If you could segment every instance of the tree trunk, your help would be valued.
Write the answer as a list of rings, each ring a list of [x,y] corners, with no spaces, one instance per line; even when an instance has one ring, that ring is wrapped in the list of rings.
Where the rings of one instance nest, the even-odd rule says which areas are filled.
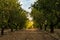
[[[54,26],[51,22],[50,28],[50,32],[53,33],[54,33]]]
[[[42,30],[42,25],[40,25],[40,30]]]
[[[1,31],[1,35],[4,35],[4,27],[2,27]]]
[[[17,25],[16,27],[16,32],[17,30]]]
[[[11,32],[13,32],[13,28],[11,28]]]
[[[47,25],[45,25],[45,30],[46,32]]]
[[[42,30],[42,26],[40,26],[41,31]]]

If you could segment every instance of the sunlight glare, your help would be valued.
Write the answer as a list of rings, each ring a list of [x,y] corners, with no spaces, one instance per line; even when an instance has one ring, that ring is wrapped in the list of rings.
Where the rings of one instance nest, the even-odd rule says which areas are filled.
[[[26,28],[27,29],[32,29],[33,27],[33,23],[34,25],[33,21],[31,21],[29,20],[26,25],[27,25]]]

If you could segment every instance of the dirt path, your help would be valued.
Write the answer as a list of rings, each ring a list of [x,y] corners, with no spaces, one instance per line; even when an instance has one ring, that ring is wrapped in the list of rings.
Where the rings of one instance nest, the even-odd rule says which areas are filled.
[[[31,29],[27,30],[23,30],[12,32],[8,34],[3,36],[4,37],[0,37],[0,40],[55,40],[55,39],[51,37],[51,36],[43,32],[36,29]]]

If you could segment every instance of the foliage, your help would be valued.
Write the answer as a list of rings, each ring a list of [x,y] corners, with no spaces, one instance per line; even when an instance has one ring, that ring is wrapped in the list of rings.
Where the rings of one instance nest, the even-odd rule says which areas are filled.
[[[48,26],[49,24],[51,31],[53,31],[55,25],[56,26],[57,25],[59,27],[58,25],[60,23],[59,19],[60,20],[60,16],[59,15],[60,15],[60,0],[38,0],[37,2],[36,1],[34,5],[32,5],[33,8],[32,8],[32,11],[31,14],[35,19],[34,20],[36,20],[36,22],[38,22],[39,24],[43,24]],[[45,24],[45,22],[47,20],[47,23]],[[35,11],[36,8],[37,12]],[[36,16],[33,16],[33,15],[36,15]],[[39,14],[38,11],[39,11]],[[34,14],[33,13],[34,12]],[[43,19],[41,20],[41,19]],[[34,11],[35,11],[35,12]],[[38,21],[37,20],[38,20]],[[40,21],[39,20],[40,20]],[[42,26],[43,26],[43,25]]]
[[[20,0],[0,0],[0,27],[2,30],[2,34],[5,28],[10,28],[12,32],[15,27],[17,30],[17,27],[23,27],[23,24],[24,26],[26,19],[27,21],[26,14],[27,12],[23,10],[20,6],[21,6],[19,2],[18,1]],[[4,28],[4,29],[3,30],[3,28]]]

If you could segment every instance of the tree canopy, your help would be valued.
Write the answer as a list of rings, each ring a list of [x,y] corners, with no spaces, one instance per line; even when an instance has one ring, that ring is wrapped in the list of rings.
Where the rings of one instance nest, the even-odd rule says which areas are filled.
[[[48,26],[49,25],[52,33],[54,28],[56,25],[58,29],[60,23],[59,19],[60,21],[60,0],[38,0],[37,3],[36,1],[34,5],[32,5],[32,10],[31,14],[36,22],[41,25],[42,25],[43,28],[43,25]],[[46,27],[45,26],[45,28],[46,28]]]
[[[18,26],[20,29],[23,28],[24,24],[25,26],[25,22],[27,19],[26,14],[27,12],[21,8],[21,6],[19,2],[18,1],[20,0],[0,0],[0,28],[2,29],[1,33],[2,31],[2,35],[5,28],[10,28],[12,32],[15,27],[17,29]]]

